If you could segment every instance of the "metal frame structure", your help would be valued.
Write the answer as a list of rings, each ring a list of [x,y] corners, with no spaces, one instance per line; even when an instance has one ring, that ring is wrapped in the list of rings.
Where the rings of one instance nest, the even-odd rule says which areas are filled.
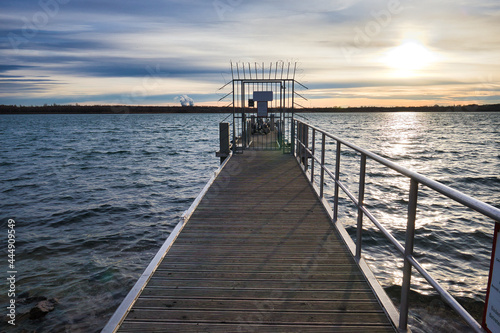
[[[224,85],[220,90],[231,85],[233,90],[218,101],[221,101],[232,95],[232,102],[227,106],[232,106],[233,110],[232,134],[233,150],[240,151],[247,149],[262,149],[277,150],[281,149],[285,152],[291,152],[292,136],[291,132],[295,106],[303,107],[296,102],[296,97],[308,100],[294,90],[297,85],[307,89],[304,85],[295,80],[297,68],[297,63],[279,61],[275,63],[271,62],[267,68],[264,63],[231,63],[231,72],[232,80]],[[253,93],[258,92],[266,92],[272,92],[273,98],[269,107],[269,116],[263,117],[258,115],[253,102]],[[271,131],[277,131],[272,135],[255,136],[255,130],[256,122],[269,124]]]
[[[391,309],[393,305],[381,300],[395,324],[399,326],[399,331],[406,331],[408,322],[409,297],[412,267],[416,269],[439,294],[446,303],[463,318],[475,332],[485,332],[481,326],[429,273],[418,261],[413,254],[413,249],[417,204],[419,185],[423,185],[445,196],[494,220],[497,224],[500,223],[500,209],[468,196],[460,192],[396,164],[380,156],[339,138],[334,135],[299,120],[294,120],[297,136],[293,138],[296,142],[296,148],[294,154],[326,208],[330,211],[332,220],[348,245],[352,253],[367,276],[373,276],[361,255],[362,243],[363,217],[366,216],[396,248],[402,256],[404,261],[399,319]],[[410,186],[407,213],[406,240],[404,246],[399,243],[389,231],[385,229],[364,204],[366,164],[368,158],[410,179]],[[340,180],[341,151],[343,146],[347,147],[355,151],[360,157],[360,174],[358,194],[357,198]],[[355,244],[338,220],[339,193],[341,188],[357,208],[357,215],[356,241]],[[327,141],[336,143],[335,171],[333,173],[325,164],[325,154]],[[324,196],[325,172],[334,182],[333,210]],[[375,291],[381,288],[377,281],[368,278]],[[319,177],[315,175],[316,165],[319,165]],[[321,148],[316,147],[316,141],[321,141]],[[318,186],[315,182],[315,176],[318,178]],[[321,139],[316,136],[321,134]],[[382,298],[386,297],[385,292]]]

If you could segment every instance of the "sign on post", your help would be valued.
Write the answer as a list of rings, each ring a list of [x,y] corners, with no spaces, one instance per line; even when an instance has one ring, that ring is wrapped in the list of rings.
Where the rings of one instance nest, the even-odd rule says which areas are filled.
[[[500,333],[500,232],[499,234],[500,227],[500,223],[496,223],[495,226],[492,255],[490,267],[490,272],[487,290],[484,314],[483,317],[483,327],[487,332],[494,333]]]
[[[258,102],[257,103],[258,110],[257,115],[259,117],[267,117],[268,115],[268,103],[269,101],[273,101],[273,92],[271,91],[254,91],[253,96],[253,100]]]

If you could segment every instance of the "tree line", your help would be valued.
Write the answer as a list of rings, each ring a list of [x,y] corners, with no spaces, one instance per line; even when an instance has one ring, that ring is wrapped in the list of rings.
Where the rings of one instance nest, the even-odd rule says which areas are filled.
[[[0,114],[124,114],[133,113],[137,114],[156,113],[233,113],[233,107],[199,106],[136,106],[114,105],[94,105],[90,106],[76,105],[54,105],[34,106],[0,105]],[[441,106],[438,105],[430,106],[413,106],[377,107],[370,106],[354,107],[335,107],[313,108],[305,108],[295,109],[295,112],[318,112],[322,113],[331,112],[500,112],[500,104],[490,104],[484,105],[471,104],[467,105]],[[279,112],[279,110],[273,109],[269,109],[270,112]],[[237,109],[236,112],[241,112],[241,109]],[[249,108],[246,112],[250,112]]]

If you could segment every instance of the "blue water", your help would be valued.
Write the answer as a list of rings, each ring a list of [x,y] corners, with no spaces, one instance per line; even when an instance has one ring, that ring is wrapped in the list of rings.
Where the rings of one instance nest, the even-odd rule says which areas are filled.
[[[0,116],[0,225],[5,231],[0,244],[7,249],[7,220],[16,220],[16,254],[18,314],[16,328],[8,327],[9,331],[66,332],[92,332],[100,330],[140,275],[217,166],[218,124],[226,115],[169,114],[127,115],[30,115]],[[500,182],[500,113],[365,113],[361,114],[305,114],[310,122],[425,175],[500,208],[498,189]],[[420,260],[452,294],[474,304],[484,301],[493,227],[491,222],[470,211],[456,208],[446,199],[424,190],[419,198],[416,250]],[[383,170],[369,163],[367,203],[399,240],[404,241],[405,201],[397,196],[408,190],[406,180],[382,175]],[[376,230],[366,222],[365,254],[381,283],[390,290],[401,282],[400,262]],[[414,275],[414,288],[425,298],[415,302],[424,310],[412,311],[412,323],[422,331],[433,331],[447,320],[446,315],[435,311],[437,305],[431,291],[419,276]],[[56,309],[41,320],[31,320],[20,315],[34,306],[27,297],[58,298]],[[341,210],[341,219],[351,233],[355,222],[354,212]],[[348,185],[356,185],[358,175],[354,173],[340,176]],[[356,159],[346,151],[344,163],[356,171]],[[420,322],[422,316],[435,316],[433,328]],[[6,289],[0,296],[1,307],[9,302]],[[0,266],[3,277],[7,271],[7,257]]]

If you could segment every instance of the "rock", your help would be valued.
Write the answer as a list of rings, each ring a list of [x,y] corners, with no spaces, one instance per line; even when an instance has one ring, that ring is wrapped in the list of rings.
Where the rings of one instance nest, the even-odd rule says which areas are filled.
[[[28,304],[38,302],[36,303],[47,300],[47,298],[43,296],[37,296],[33,297],[19,298],[17,302],[20,304]]]
[[[57,305],[59,300],[55,299],[50,299],[48,300],[43,300],[39,302],[36,306],[31,309],[29,314],[31,320],[34,320],[42,318],[50,312],[54,310],[56,304]]]

